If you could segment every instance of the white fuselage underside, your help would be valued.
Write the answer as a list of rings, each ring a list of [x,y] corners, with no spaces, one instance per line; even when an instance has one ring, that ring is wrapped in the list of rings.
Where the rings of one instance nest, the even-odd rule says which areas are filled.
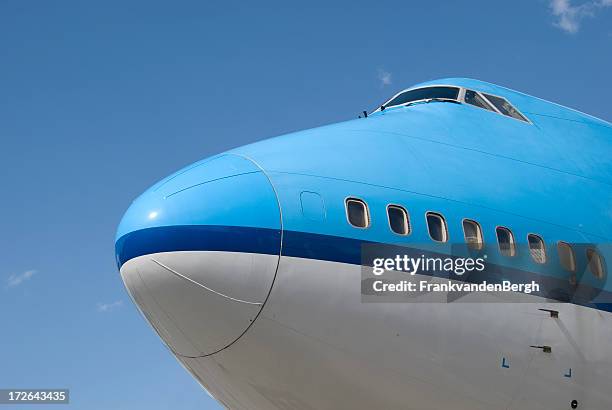
[[[610,314],[571,304],[554,303],[534,296],[529,303],[363,303],[361,295],[361,267],[357,265],[282,256],[220,252],[167,252],[134,258],[122,266],[121,273],[130,293],[141,310],[179,360],[211,394],[228,408],[253,410],[284,409],[309,410],[315,409],[522,410],[567,409],[572,400],[578,400],[581,409],[611,409],[612,405],[609,389],[612,384],[610,346],[604,342],[612,339]],[[541,308],[559,310],[559,318],[553,318]],[[531,346],[552,346],[551,354]],[[256,281],[258,273],[265,278],[260,284]],[[152,258],[158,264],[152,273]]]

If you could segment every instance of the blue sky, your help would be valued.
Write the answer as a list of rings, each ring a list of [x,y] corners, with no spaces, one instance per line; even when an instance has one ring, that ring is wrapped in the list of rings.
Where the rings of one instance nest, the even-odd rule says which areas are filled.
[[[371,109],[398,90],[420,81],[449,76],[464,76],[493,81],[612,121],[612,0],[433,1],[343,2],[252,2],[248,7],[235,2],[75,1],[41,2],[4,0],[0,4],[0,164],[2,186],[0,221],[0,322],[0,388],[70,387],[73,409],[214,409],[219,408],[182,368],[140,316],[125,292],[114,262],[113,242],[116,226],[132,199],[157,180],[189,163],[224,150],[286,132],[353,118],[362,110]]]

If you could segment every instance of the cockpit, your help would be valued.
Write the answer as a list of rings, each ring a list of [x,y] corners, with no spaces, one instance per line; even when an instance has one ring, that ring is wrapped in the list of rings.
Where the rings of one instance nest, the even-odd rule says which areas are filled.
[[[446,102],[460,104],[466,104],[497,113],[518,120],[526,122],[531,122],[520,111],[509,102],[506,98],[474,90],[461,87],[439,85],[441,86],[429,86],[401,91],[379,107],[373,112],[378,112],[383,111],[388,108],[435,102]]]

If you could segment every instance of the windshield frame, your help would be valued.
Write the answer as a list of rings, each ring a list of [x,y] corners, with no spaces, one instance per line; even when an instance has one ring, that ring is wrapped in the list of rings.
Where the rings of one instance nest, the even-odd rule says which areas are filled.
[[[469,88],[448,84],[432,84],[420,87],[413,87],[402,90],[398,92],[388,99],[376,109],[370,113],[372,114],[381,112],[387,109],[392,109],[409,106],[418,103],[433,101],[445,102],[445,101],[458,103],[471,106],[472,107],[486,111],[493,112],[508,118],[533,125],[532,121],[525,115],[513,104],[506,98],[493,93],[480,91],[473,88]],[[459,88],[457,99],[428,98],[406,102],[406,103],[395,105],[387,107],[386,105],[400,95],[409,91],[431,88],[436,88],[440,87]],[[484,95],[487,94],[505,100],[523,119],[513,117],[513,116],[504,114]],[[465,100],[466,91],[471,90],[476,93],[493,108],[493,111],[467,103]]]
[[[402,90],[394,95],[388,99],[375,110],[372,113],[381,111],[385,109],[405,106],[414,104],[415,103],[430,101],[430,100],[445,101],[443,100],[461,102],[464,89],[460,86],[445,84],[434,84],[421,87],[413,87],[406,89]],[[410,101],[405,103],[391,106],[386,105],[395,99],[395,98],[404,93],[410,91],[425,89],[430,88],[438,88],[441,87],[453,88],[458,89],[458,93],[456,99],[447,98],[443,99],[433,97]]]

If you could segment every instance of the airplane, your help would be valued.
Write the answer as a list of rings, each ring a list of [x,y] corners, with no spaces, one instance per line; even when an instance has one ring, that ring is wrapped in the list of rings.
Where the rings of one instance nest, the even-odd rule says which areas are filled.
[[[448,78],[418,84],[395,94],[375,110],[353,120],[297,132],[239,147],[194,163],[153,185],[132,203],[119,224],[115,242],[117,264],[126,289],[142,314],[172,353],[208,392],[227,409],[340,409],[489,410],[612,409],[612,285],[608,282],[612,225],[612,124],[589,115],[510,89],[474,79]],[[542,284],[539,292],[470,296],[455,302],[419,295],[408,301],[367,294],[369,263],[362,255],[380,248],[445,256],[483,255],[495,269],[476,275],[450,275],[453,283],[520,278]],[[410,278],[448,279],[421,272]]]

